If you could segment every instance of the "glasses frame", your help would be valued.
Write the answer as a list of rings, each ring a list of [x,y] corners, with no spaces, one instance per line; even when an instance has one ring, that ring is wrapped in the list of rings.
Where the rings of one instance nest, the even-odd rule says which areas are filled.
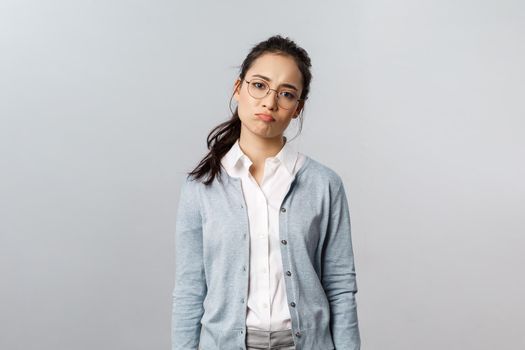
[[[256,99],[262,99],[269,95],[271,90],[276,92],[277,102],[277,104],[282,108],[286,110],[290,110],[297,106],[298,101],[305,101],[305,99],[298,98],[295,103],[295,106],[291,108],[286,108],[282,107],[279,103],[280,96],[279,95],[279,91],[276,90],[271,88],[270,87],[268,83],[261,79],[254,78],[249,81],[245,79],[243,79],[247,84],[247,90],[250,96]],[[249,89],[250,83],[250,82],[254,80],[265,82],[267,86],[268,84],[268,89],[265,95],[259,98],[255,97],[251,94]]]

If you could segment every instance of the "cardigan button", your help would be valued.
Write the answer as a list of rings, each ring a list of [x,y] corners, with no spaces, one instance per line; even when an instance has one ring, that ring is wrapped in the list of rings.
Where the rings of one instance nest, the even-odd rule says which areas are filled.
[[[293,302],[292,302],[289,304],[293,307],[294,307],[297,305]]]
[[[286,208],[282,207],[281,210],[281,212],[284,212],[282,213],[286,212]]]
[[[301,335],[301,334],[299,331],[294,334],[298,337],[302,336]]]
[[[287,276],[291,276],[291,272],[289,271],[287,271],[286,274]]]
[[[284,245],[288,244],[287,243],[287,241],[285,240],[281,240],[281,243]]]

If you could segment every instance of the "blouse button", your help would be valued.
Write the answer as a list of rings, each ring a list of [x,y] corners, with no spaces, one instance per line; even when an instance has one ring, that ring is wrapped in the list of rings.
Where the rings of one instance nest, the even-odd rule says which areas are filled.
[[[284,245],[288,244],[287,243],[287,241],[285,240],[281,240],[281,243]]]
[[[286,274],[287,276],[291,276],[291,272],[289,271],[287,271]]]
[[[292,302],[289,304],[293,307],[294,307],[297,305],[293,302]]]
[[[281,210],[281,212],[284,212],[282,213],[286,212],[286,208],[282,207]]]

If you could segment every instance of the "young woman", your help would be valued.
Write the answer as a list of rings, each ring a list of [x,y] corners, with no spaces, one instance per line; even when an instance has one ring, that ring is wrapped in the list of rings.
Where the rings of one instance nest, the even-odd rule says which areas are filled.
[[[207,137],[209,152],[189,175],[182,186],[176,224],[176,265],[172,320],[172,350],[233,350],[237,349],[354,350],[361,349],[355,296],[357,288],[351,237],[349,210],[344,186],[340,176],[330,168],[296,150],[284,134],[291,121],[298,118],[308,97],[311,82],[310,59],[306,51],[289,39],[276,35],[254,46],[242,64],[239,76],[234,84],[232,97],[237,101],[237,107],[230,120],[215,127]]]

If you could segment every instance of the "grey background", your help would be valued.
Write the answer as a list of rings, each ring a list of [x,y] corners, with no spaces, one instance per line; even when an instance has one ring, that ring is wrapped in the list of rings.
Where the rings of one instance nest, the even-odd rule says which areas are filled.
[[[228,102],[238,66],[253,45],[276,32],[292,38],[309,51],[313,62],[312,94],[305,108],[303,134],[296,139],[302,152],[333,168],[343,177],[349,196],[358,282],[358,310],[364,350],[525,349],[525,283],[523,275],[525,234],[525,130],[523,97],[525,77],[525,4],[520,1],[346,1],[325,3],[297,1],[230,2],[122,1],[0,1],[0,349],[169,349],[171,296],[174,279],[174,225],[180,186],[185,175],[206,152],[205,139],[211,128],[230,117]],[[289,136],[295,135],[297,125],[291,124]]]

